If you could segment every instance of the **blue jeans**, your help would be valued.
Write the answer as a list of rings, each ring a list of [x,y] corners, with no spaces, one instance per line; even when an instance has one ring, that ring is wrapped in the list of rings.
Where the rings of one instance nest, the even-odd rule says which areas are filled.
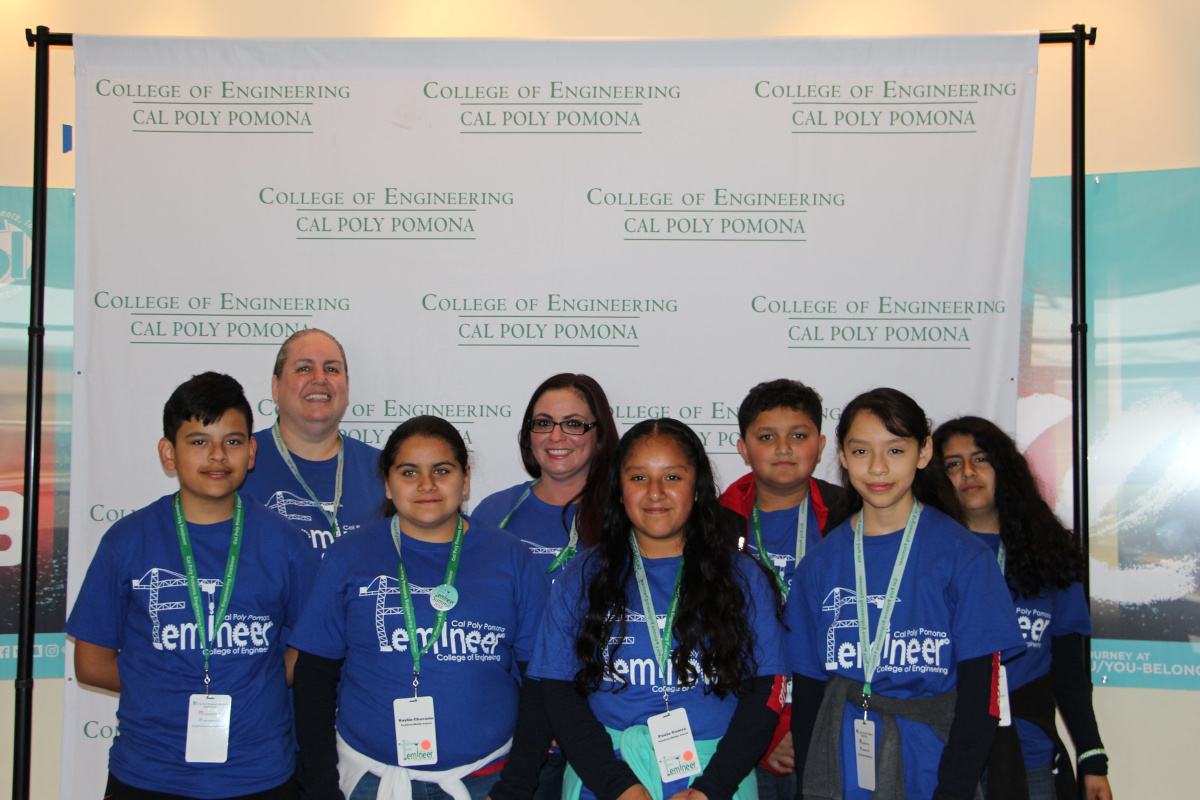
[[[469,793],[472,800],[485,800],[493,786],[500,778],[500,770],[489,774],[480,776],[474,775],[464,777],[462,781]],[[369,772],[362,777],[349,796],[347,800],[375,800],[380,782],[379,776]],[[412,785],[412,800],[451,800],[450,796],[443,791],[436,783],[413,780]]]
[[[755,774],[757,781],[759,800],[794,800],[796,793],[796,781],[795,772],[785,776],[776,776],[760,764],[756,764],[755,769]]]
[[[1027,767],[1027,783],[1030,800],[1056,800],[1056,792],[1055,779],[1051,764],[1042,767],[1034,768]]]

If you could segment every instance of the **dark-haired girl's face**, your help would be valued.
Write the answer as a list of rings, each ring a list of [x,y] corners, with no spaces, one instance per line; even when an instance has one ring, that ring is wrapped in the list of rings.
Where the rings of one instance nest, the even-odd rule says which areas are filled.
[[[839,443],[839,460],[848,473],[852,487],[861,495],[865,506],[884,511],[908,503],[917,470],[926,466],[931,458],[931,441],[920,442],[913,437],[899,436],[890,431],[879,417],[869,412],[864,411],[858,413],[852,422],[843,441]]]
[[[969,518],[976,514],[993,514],[996,509],[995,499],[996,475],[988,455],[976,442],[973,436],[966,434],[957,434],[948,438],[943,448],[943,466],[955,489],[964,511]]]
[[[531,452],[545,479],[564,482],[587,477],[595,453],[598,431],[594,428],[580,435],[568,435],[561,425],[556,425],[547,433],[531,433],[530,438]],[[558,423],[573,421],[585,424],[595,423],[595,419],[586,400],[573,389],[552,389],[543,393],[535,403],[532,412],[532,419]]]
[[[669,436],[658,435],[642,439],[632,447],[622,465],[620,473],[624,507],[632,525],[643,555],[653,558],[681,554],[686,527],[694,503],[696,490],[696,471],[677,442]]]
[[[459,464],[449,443],[439,438],[424,436],[411,436],[401,444],[386,476],[385,487],[387,496],[395,505],[401,528],[404,532],[417,538],[448,539],[452,535],[458,510],[469,489],[470,481],[469,471]]]

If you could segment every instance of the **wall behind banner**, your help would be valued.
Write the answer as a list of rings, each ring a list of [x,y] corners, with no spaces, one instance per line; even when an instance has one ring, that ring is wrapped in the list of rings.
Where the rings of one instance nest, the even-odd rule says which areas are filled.
[[[32,170],[33,53],[23,42],[23,28],[46,24],[53,31],[132,35],[219,36],[438,36],[550,38],[580,36],[697,37],[924,34],[1033,29],[1065,29],[1078,21],[1101,28],[1099,45],[1088,53],[1088,170],[1109,173],[1200,167],[1200,54],[1180,34],[1200,24],[1200,5],[1193,0],[1151,0],[1137,4],[1122,0],[1015,2],[1004,4],[966,4],[949,0],[913,0],[900,4],[876,0],[847,4],[824,0],[750,0],[736,5],[714,0],[661,0],[652,4],[622,0],[565,4],[548,0],[420,0],[351,0],[333,5],[322,0],[264,0],[251,4],[229,0],[182,0],[171,4],[126,0],[98,4],[74,0],[6,0],[0,6],[0,29],[8,36],[0,45],[0,107],[5,108],[0,153],[0,186],[29,186]],[[1096,690],[1097,711],[1113,760],[1113,785],[1118,797],[1192,797],[1195,788],[1174,765],[1187,763],[1200,693],[1106,688]],[[1069,169],[1069,47],[1042,47],[1033,169],[1034,176],[1065,175]],[[56,798],[61,726],[61,680],[37,681],[34,797]],[[52,52],[51,186],[73,187],[75,158],[61,153],[63,125],[73,124],[72,56],[68,48]],[[12,693],[7,682],[0,689],[0,783],[8,786]]]

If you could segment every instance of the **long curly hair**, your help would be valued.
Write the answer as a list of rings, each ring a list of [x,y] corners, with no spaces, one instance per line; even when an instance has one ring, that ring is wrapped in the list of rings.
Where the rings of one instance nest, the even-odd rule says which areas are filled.
[[[1000,522],[1000,536],[1007,552],[1006,571],[1010,587],[1024,596],[1035,597],[1047,590],[1064,589],[1079,578],[1081,554],[1075,534],[1061,523],[1044,498],[1027,461],[1011,438],[992,422],[976,416],[965,416],[943,423],[933,435],[934,460],[931,466],[944,474],[944,452],[948,440],[957,434],[972,437],[977,448],[985,453],[995,475],[994,499]]]
[[[889,432],[898,437],[915,439],[920,446],[931,436],[931,423],[919,405],[907,394],[893,388],[878,388],[859,395],[844,407],[836,431],[838,450],[842,450],[851,427],[859,413],[869,413],[877,417]],[[912,486],[913,496],[923,504],[934,507],[961,524],[964,520],[960,504],[952,484],[944,473],[931,469],[932,464],[917,470]],[[863,508],[863,500],[851,483],[848,469],[841,467],[841,484],[845,489],[839,502],[831,511],[832,527],[841,524]]]
[[[582,666],[575,677],[575,685],[582,694],[598,691],[606,677],[623,680],[614,669],[618,651],[625,637],[634,570],[630,536],[631,523],[624,506],[621,472],[636,445],[653,437],[669,438],[681,449],[696,475],[695,499],[686,524],[679,605],[673,631],[675,646],[670,660],[680,685],[693,686],[703,678],[706,688],[722,698],[738,690],[741,682],[755,675],[757,666],[754,656],[755,636],[747,613],[748,597],[734,567],[735,552],[724,529],[713,471],[700,439],[688,426],[671,418],[639,422],[621,438],[607,482],[601,539],[585,554],[584,575],[591,575],[586,586],[586,608],[574,646]]]
[[[528,474],[537,480],[543,473],[533,453],[531,432],[528,427],[538,400],[548,391],[563,389],[572,391],[586,402],[597,424],[595,430],[583,435],[596,437],[587,481],[579,494],[563,507],[562,516],[565,530],[568,526],[565,520],[572,503],[578,502],[577,519],[582,545],[592,545],[598,537],[602,521],[601,507],[605,490],[604,479],[610,467],[619,437],[619,433],[604,390],[594,378],[585,374],[559,373],[543,381],[534,391],[524,412],[518,438],[522,462]]]

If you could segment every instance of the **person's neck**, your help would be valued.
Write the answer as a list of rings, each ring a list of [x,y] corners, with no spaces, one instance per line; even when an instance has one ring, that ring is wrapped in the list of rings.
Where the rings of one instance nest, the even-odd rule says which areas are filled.
[[[311,461],[323,461],[336,457],[341,447],[338,430],[335,424],[331,430],[326,425],[312,431],[300,425],[284,424],[280,422],[280,434],[289,452],[303,459]]]
[[[578,496],[582,491],[586,483],[587,477],[586,473],[574,476],[566,480],[560,480],[544,474],[533,486],[533,493],[541,500],[549,505],[560,506],[565,506]]]
[[[682,536],[664,540],[645,537],[635,532],[638,544],[638,548],[643,558],[650,560],[682,556],[684,547],[684,540]]]
[[[406,524],[404,520],[400,520],[401,532],[413,539],[430,543],[447,543],[453,541],[459,517],[456,515],[450,519],[434,528],[427,528],[411,524]],[[464,517],[463,522],[464,531],[470,526]]]
[[[233,517],[236,503],[236,494],[232,493],[226,497],[218,498],[210,498],[197,496],[181,491],[180,496],[180,502],[184,518],[188,523],[208,525],[227,521]]]
[[[975,533],[994,534],[1000,534],[1000,522],[998,513],[995,509],[967,511],[966,516],[967,528]]]
[[[889,508],[879,509],[865,504],[861,512],[863,521],[863,530],[864,536],[877,536],[889,534],[901,530],[906,526],[914,504],[915,500],[910,493],[906,499],[893,505]]]
[[[756,481],[755,494],[760,511],[766,512],[796,508],[809,496],[809,483],[807,479],[800,486],[781,491],[777,491]]]

